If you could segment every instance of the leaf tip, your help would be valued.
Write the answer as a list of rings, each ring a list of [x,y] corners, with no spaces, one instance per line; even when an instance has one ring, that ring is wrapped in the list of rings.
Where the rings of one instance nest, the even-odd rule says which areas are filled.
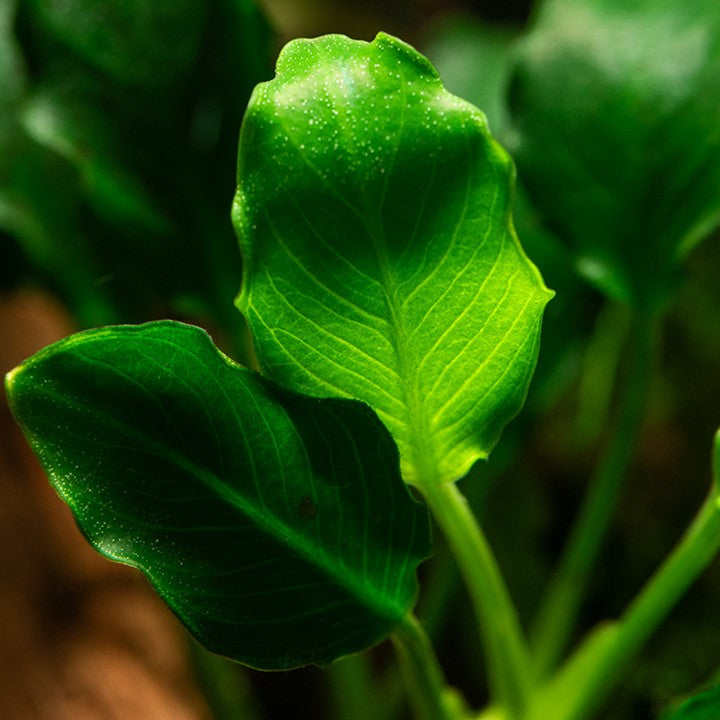
[[[22,363],[6,373],[4,379],[4,383],[7,397],[10,399],[13,391],[13,387],[17,378],[24,369],[24,365]]]

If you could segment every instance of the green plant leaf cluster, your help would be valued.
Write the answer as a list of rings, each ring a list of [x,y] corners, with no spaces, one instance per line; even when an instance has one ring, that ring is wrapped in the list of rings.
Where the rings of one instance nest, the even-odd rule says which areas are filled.
[[[0,31],[3,54],[0,85],[4,105],[0,146],[0,228],[5,236],[3,256],[14,252],[19,261],[4,282],[11,284],[34,277],[60,292],[82,325],[141,319],[169,313],[191,302],[204,314],[227,321],[227,298],[237,284],[240,268],[225,211],[231,192],[237,131],[252,86],[267,76],[267,29],[260,13],[250,0],[190,0],[153,2],[9,0],[3,4]]]
[[[390,429],[400,448],[404,478],[414,483],[458,480],[495,445],[502,428],[522,406],[537,356],[541,313],[551,295],[518,244],[510,217],[513,169],[509,158],[491,137],[481,112],[446,91],[432,66],[412,48],[382,33],[369,45],[338,36],[290,43],[279,56],[276,78],[255,89],[242,128],[234,218],[243,254],[243,286],[237,304],[247,318],[261,367],[282,385],[314,395],[356,397],[371,405]]]
[[[533,28],[524,43],[513,79],[510,97],[514,134],[510,145],[523,182],[550,227],[574,249],[578,270],[607,294],[645,312],[664,306],[675,284],[680,259],[720,223],[720,5],[699,0],[677,3],[652,0],[629,3],[613,0],[552,0],[542,4]]]
[[[416,597],[415,567],[430,552],[426,510],[410,497],[403,479],[424,486],[457,479],[492,448],[503,426],[521,406],[536,359],[542,311],[551,294],[520,248],[510,220],[512,165],[490,136],[481,112],[446,92],[428,61],[403,42],[382,34],[371,44],[337,36],[289,44],[279,59],[277,78],[255,90],[242,130],[235,217],[246,257],[242,304],[246,308],[267,380],[228,361],[198,329],[172,322],[86,331],[43,350],[7,376],[12,409],[50,476],[91,542],[106,556],[139,567],[192,632],[210,648],[258,668],[287,668],[309,663],[324,664],[381,640],[400,624],[397,642],[434,686],[443,687],[440,671],[416,657],[430,648],[407,615]],[[487,583],[490,607],[506,613],[503,583],[495,576]],[[463,531],[479,549],[484,543],[469,517],[463,517]],[[511,612],[499,637],[514,639]],[[378,412],[394,440],[367,405]]]
[[[11,406],[58,493],[71,507],[86,537],[105,556],[141,569],[191,632],[212,650],[262,669],[287,669],[310,663],[323,664],[384,639],[410,609],[416,594],[415,566],[430,553],[429,525],[424,507],[411,498],[400,476],[397,449],[384,427],[366,405],[350,401],[310,399],[288,392],[221,355],[203,330],[168,321],[85,331],[47,348],[13,371],[7,382]]]
[[[392,635],[417,712],[430,720],[478,718],[580,720],[594,715],[679,599],[716,554],[720,540],[718,493],[720,438],[715,441],[715,481],[710,495],[684,536],[628,605],[625,576],[607,594],[616,619],[582,628],[592,575],[647,413],[683,390],[660,388],[656,373],[660,323],[678,279],[681,260],[720,220],[720,12],[713,3],[655,0],[546,0],[528,32],[493,32],[480,25],[451,27],[434,47],[455,87],[487,107],[496,136],[519,158],[519,185],[508,155],[489,133],[484,113],[446,91],[429,62],[403,42],[381,33],[371,44],[336,35],[291,42],[279,56],[276,78],[256,87],[242,125],[233,218],[243,257],[243,283],[236,302],[251,328],[262,377],[228,361],[200,330],[172,322],[101,329],[69,338],[26,361],[6,381],[14,413],[90,541],[106,556],[140,567],[194,635],[212,649],[253,666],[274,669],[326,663]],[[161,266],[180,270],[130,301],[199,296],[219,308],[235,288],[235,262],[211,243],[196,256],[189,239],[214,237],[229,203],[226,172],[215,172],[247,97],[220,68],[238,49],[207,38],[239,39],[246,5],[238,0],[157,4],[23,1],[0,8],[0,150],[13,161],[0,168],[0,226],[22,239],[23,252],[52,266],[60,242],[78,253],[64,280],[92,302],[113,299],[87,282],[110,257],[132,253],[146,279]],[[402,480],[422,493],[459,565],[482,637],[491,705],[476,717],[448,686],[422,627],[412,616],[418,563],[430,553],[427,517]],[[537,358],[541,317],[551,294],[518,242],[514,226],[530,255],[563,298],[552,306],[542,386],[533,407],[543,426],[529,462],[515,467],[529,488],[520,512],[514,486],[499,482],[514,504],[490,519],[523,557],[501,564],[524,577],[522,610],[537,613],[527,642],[492,549],[455,481],[489,453],[526,396]],[[544,473],[559,487],[570,465],[592,466],[583,455],[596,445],[605,447],[588,475],[589,489],[544,598],[536,596],[547,574]],[[715,711],[712,690],[672,709],[669,718],[695,720]],[[362,702],[374,673],[356,657],[344,679]],[[518,422],[502,463],[474,480],[499,476],[529,438]],[[453,591],[446,570],[429,574],[430,593],[446,601]],[[475,68],[452,66],[453,56],[471,51]],[[594,321],[600,297],[579,276],[611,298]],[[238,103],[219,121],[226,92]],[[549,520],[569,524],[561,503]],[[185,85],[189,76],[199,82],[199,97]],[[652,502],[624,513],[651,513]],[[101,229],[104,245],[86,241]],[[672,438],[692,432],[670,425]],[[700,340],[711,324],[698,322]]]

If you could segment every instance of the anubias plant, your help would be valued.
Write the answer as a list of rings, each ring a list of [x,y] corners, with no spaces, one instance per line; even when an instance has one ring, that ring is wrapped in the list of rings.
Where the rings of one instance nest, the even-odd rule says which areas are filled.
[[[482,112],[445,90],[430,63],[406,44],[382,33],[371,44],[337,36],[291,42],[279,55],[276,78],[256,87],[242,125],[234,217],[243,256],[243,282],[237,305],[248,321],[262,375],[238,365],[221,353],[202,330],[175,322],[101,328],[74,335],[40,352],[7,375],[10,405],[59,494],[69,504],[88,539],[103,555],[139,567],[193,635],[210,649],[258,669],[288,669],[311,663],[323,665],[392,637],[418,714],[429,720],[478,717],[570,720],[590,716],[632,656],[720,544],[717,487],[686,537],[622,619],[591,635],[563,666],[537,672],[494,556],[456,482],[492,450],[503,428],[523,405],[537,357],[542,313],[552,294],[518,244],[510,214],[515,170],[507,154],[490,135]],[[417,565],[431,553],[427,507],[446,536],[468,588],[485,648],[491,706],[478,715],[447,685],[425,631],[414,615]]]

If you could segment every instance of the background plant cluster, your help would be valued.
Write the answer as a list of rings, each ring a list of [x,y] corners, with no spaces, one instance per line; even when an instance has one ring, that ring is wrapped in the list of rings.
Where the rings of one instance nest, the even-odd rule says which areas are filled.
[[[440,3],[266,3],[263,8],[241,0],[160,2],[5,0],[0,4],[0,287],[5,294],[30,285],[48,288],[65,302],[80,328],[166,317],[186,318],[210,328],[223,347],[241,361],[252,363],[242,319],[232,305],[242,270],[228,213],[234,189],[238,131],[252,86],[270,77],[274,56],[282,42],[297,34],[340,32],[369,39],[382,29],[409,40],[434,62],[447,88],[485,110],[493,133],[517,161],[518,173],[515,222],[521,243],[557,295],[546,311],[539,365],[525,409],[507,430],[488,462],[476,466],[464,486],[493,544],[526,625],[567,533],[595,463],[608,442],[638,325],[652,321],[654,329],[642,423],[613,523],[592,580],[577,632],[618,613],[676,540],[707,489],[709,452],[720,398],[720,245],[714,225],[720,205],[720,25],[717,12],[696,1],[678,12],[661,0],[638,1],[629,9],[613,1],[547,2],[543,8],[441,7]],[[651,718],[675,696],[711,681],[720,668],[719,577],[716,563],[670,617],[604,712],[607,718]],[[353,658],[323,674],[311,667],[285,676],[252,674],[219,665],[201,654],[201,670],[221,717],[223,703],[216,679],[228,676],[251,695],[259,717],[283,717],[287,707],[307,708],[307,717],[365,717],[368,699],[352,697]],[[422,570],[423,592],[417,612],[433,633],[449,679],[481,705],[482,660],[465,629],[471,621],[466,598],[440,543],[435,558]],[[384,680],[376,706],[399,718],[404,711],[385,646],[372,651],[372,671]]]

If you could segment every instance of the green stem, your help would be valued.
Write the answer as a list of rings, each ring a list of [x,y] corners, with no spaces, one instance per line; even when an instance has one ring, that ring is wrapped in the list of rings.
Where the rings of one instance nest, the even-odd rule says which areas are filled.
[[[575,435],[574,439],[578,450],[585,451],[592,443],[598,439],[598,435],[607,425],[612,397],[616,382],[623,349],[626,345],[630,323],[630,312],[626,306],[607,300],[599,314],[590,341],[585,349],[578,393],[578,408]]]
[[[510,719],[523,717],[527,708],[530,685],[529,667],[526,648],[515,609],[491,550],[466,500],[455,483],[427,483],[420,487],[439,525],[447,538],[465,581],[483,637],[488,666],[490,689],[495,703],[506,708]]]
[[[239,717],[248,720],[260,720],[264,715],[254,694],[253,687],[245,668],[225,658],[212,653],[193,640],[189,645],[192,660],[199,683],[215,720],[234,720]]]
[[[542,713],[551,707],[558,709],[558,701],[565,706],[562,712],[550,713],[559,720],[582,720],[591,716],[612,688],[621,678],[642,647],[689,587],[715,557],[720,547],[720,495],[714,485],[712,490],[693,522],[676,547],[649,581],[618,622],[610,625],[592,636],[583,644],[550,685],[550,692],[540,705],[537,720],[547,716]]]
[[[447,612],[448,605],[460,582],[459,574],[456,566],[453,562],[446,544],[436,542],[432,560],[423,580],[423,590],[421,598],[415,609],[424,629],[431,641],[442,629],[443,624],[451,620]],[[375,693],[379,701],[372,703],[376,714],[366,712],[365,717],[394,720],[402,715],[403,709],[404,689],[399,677],[397,665],[389,663],[374,680]]]
[[[541,604],[531,636],[531,643],[535,676],[541,678],[549,674],[563,655],[574,628],[590,575],[610,524],[620,490],[644,415],[648,391],[648,380],[658,324],[656,317],[637,316],[634,322],[631,334],[632,345],[626,384],[613,433],[606,451],[596,469],[578,515],[574,523],[560,561]]]
[[[334,712],[333,717],[337,720],[364,720],[369,717],[380,719],[393,718],[394,704],[394,692],[392,698],[388,698],[384,692],[382,684],[378,683],[372,668],[368,652],[352,654],[337,661],[328,670],[329,687],[334,701]]]
[[[406,684],[408,697],[416,712],[418,718],[425,720],[462,720],[465,716],[462,703],[454,692],[447,684],[428,637],[419,621],[412,613],[408,613],[391,637],[399,659],[402,673]]]

